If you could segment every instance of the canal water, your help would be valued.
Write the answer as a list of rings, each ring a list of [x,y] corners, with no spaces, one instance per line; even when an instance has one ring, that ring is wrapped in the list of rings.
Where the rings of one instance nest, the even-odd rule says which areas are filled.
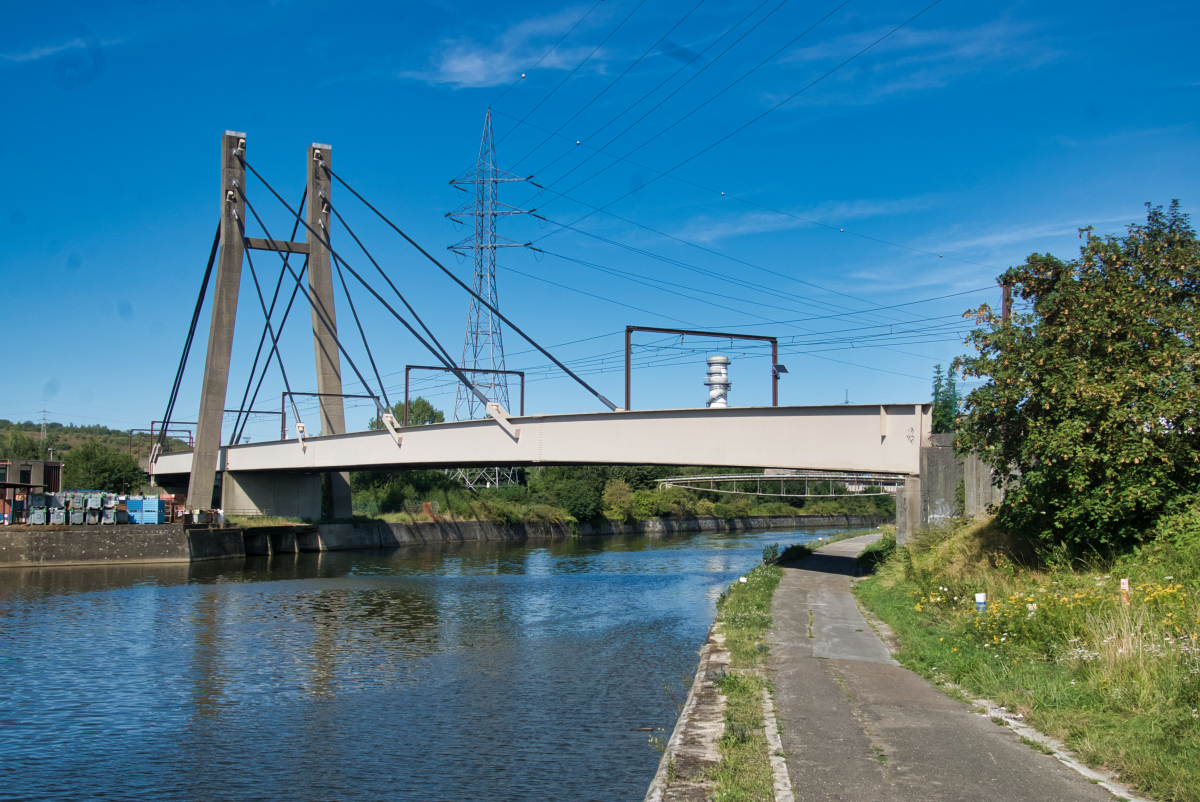
[[[764,544],[806,542],[836,530],[589,538],[523,544],[478,543],[406,548],[389,552],[339,552],[182,565],[0,570],[0,799],[275,800],[641,800],[660,758],[648,738],[666,738],[674,724],[722,589],[759,562]]]

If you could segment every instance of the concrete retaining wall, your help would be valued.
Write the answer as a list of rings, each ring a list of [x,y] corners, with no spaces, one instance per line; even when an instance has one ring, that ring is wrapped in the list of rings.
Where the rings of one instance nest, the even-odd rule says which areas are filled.
[[[416,544],[479,541],[522,541],[530,539],[563,539],[574,534],[566,524],[525,524],[507,525],[478,521],[403,524],[399,523],[321,524],[305,528],[296,535],[298,551],[327,551],[372,548],[387,548]],[[876,527],[882,520],[874,516],[842,516],[758,516],[734,519],[707,517],[680,520],[657,519],[622,525],[607,524],[595,527],[585,523],[578,526],[578,535],[651,534],[668,534],[707,531],[744,531],[752,529],[786,529],[810,527]]]
[[[482,521],[442,522],[407,524],[385,522],[259,527],[249,529],[170,526],[0,527],[0,567],[189,562],[279,554],[367,549],[387,549],[432,543],[561,539],[575,535],[567,524],[527,524],[505,525]],[[707,531],[743,531],[751,529],[788,529],[808,527],[872,527],[881,522],[874,516],[760,516],[728,520],[721,518],[659,519],[624,525],[578,526],[579,535],[668,534]]]
[[[0,567],[17,566],[143,563],[184,563],[244,556],[241,533],[237,528],[213,529],[206,528],[186,529],[182,526],[13,526],[0,529]]]

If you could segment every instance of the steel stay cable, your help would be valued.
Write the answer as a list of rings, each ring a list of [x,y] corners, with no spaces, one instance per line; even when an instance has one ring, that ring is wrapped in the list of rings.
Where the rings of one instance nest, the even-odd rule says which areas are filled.
[[[381,296],[333,249],[327,237],[318,232],[302,219],[298,213],[294,211],[271,185],[247,162],[243,156],[239,156],[241,163],[256,176],[278,201],[312,233],[330,253],[333,258],[339,260],[352,275],[400,322],[416,337],[418,341],[440,360],[445,361],[444,357],[424,340],[416,330]],[[491,403],[474,384],[465,375],[452,361],[444,365],[459,378],[484,404]],[[368,386],[359,373],[360,382],[362,381],[364,388]],[[330,174],[336,176],[330,169]],[[337,180],[341,181],[340,176]],[[354,372],[358,373],[357,368]],[[248,200],[247,204],[249,208]]]
[[[270,319],[257,277],[250,253],[251,249],[246,247],[246,238],[243,220],[237,217],[235,212],[235,220],[237,220],[239,233],[242,239],[243,249],[246,260],[250,268],[261,308],[264,314],[268,331],[271,337],[273,351],[274,351],[289,399],[292,399],[290,385],[282,359],[278,351],[277,339],[273,328],[270,323]],[[299,413],[292,400],[293,412],[299,425],[300,422]],[[242,198],[245,199],[244,192]]]
[[[329,322],[316,300],[301,285],[299,277],[287,262],[286,254],[282,250],[274,239],[242,189],[238,186],[238,191],[249,209],[262,229],[273,250],[280,255],[286,269],[291,274],[297,285],[310,303],[310,308],[316,313],[318,318],[333,339],[338,349],[346,358],[352,369],[367,392],[374,400],[381,415],[384,411],[378,399],[355,364],[352,358],[340,342],[335,329]],[[248,167],[244,159],[240,155],[239,158],[243,164]],[[301,220],[299,213],[295,214],[297,220]],[[311,231],[311,227],[303,223]],[[275,191],[268,186],[273,193]]]
[[[747,122],[664,172],[599,208],[603,210],[657,181],[665,175],[671,173],[721,144],[760,120],[814,86],[895,33],[942,1],[935,1],[884,35],[825,73]],[[597,211],[593,211],[575,220],[573,225],[593,215]],[[534,241],[539,241],[558,232],[552,232]]]
[[[453,358],[436,337],[386,273],[340,214],[336,208],[329,200],[325,198],[325,202],[343,226],[404,305],[413,317],[448,361],[453,362]]]
[[[221,225],[219,220],[216,230],[208,261],[190,324],[189,331],[181,354],[181,358],[163,419],[163,427],[156,444],[155,458],[165,443],[166,437],[166,430],[169,425],[183,377],[198,321],[203,305],[209,281],[218,250],[220,239]]]
[[[357,327],[369,360],[384,399],[385,406],[390,412],[391,406],[385,389],[360,320],[358,316],[341,268],[340,262],[335,262],[339,279]]]
[[[231,441],[231,445],[238,442],[244,430],[244,425],[242,421],[243,410],[253,408],[246,406],[246,401],[249,395],[250,387],[254,380],[265,339],[267,331],[266,325],[264,326],[248,378],[247,384],[234,423]],[[273,295],[272,301],[268,315],[268,319],[272,316],[277,302],[285,271],[281,269]],[[303,208],[307,194],[306,186],[299,206]],[[295,226],[290,238],[294,240],[297,230]],[[282,334],[282,324],[279,332]]]
[[[575,374],[486,300],[463,282],[391,221],[334,172],[329,168],[329,173],[386,223],[449,277],[548,358],[613,411],[618,408],[610,401]]]
[[[267,374],[271,361],[274,357],[274,352],[268,352],[268,356],[258,380],[248,408],[252,409]],[[293,287],[291,293],[288,304],[282,317],[279,328],[281,334],[288,318],[296,296],[298,291],[298,287]],[[299,275],[302,280],[308,268],[308,259],[306,258]],[[238,434],[239,440],[244,432],[246,423],[243,423],[242,429]]]

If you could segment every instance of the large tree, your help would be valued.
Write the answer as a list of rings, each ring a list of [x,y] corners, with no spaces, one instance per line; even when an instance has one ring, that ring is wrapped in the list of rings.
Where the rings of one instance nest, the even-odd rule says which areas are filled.
[[[413,426],[425,425],[433,423],[441,423],[445,420],[443,412],[433,407],[431,403],[422,397],[419,396],[411,400],[408,425]],[[398,423],[404,425],[405,404],[401,401],[392,406],[392,411]],[[368,428],[372,430],[383,428],[383,424],[373,417],[368,424]]]
[[[91,437],[83,444],[67,452],[63,460],[63,490],[97,490],[136,493],[146,481],[146,475],[140,468],[135,457],[105,444]]]
[[[984,325],[968,337],[977,353],[954,362],[965,374],[989,380],[968,395],[957,441],[961,450],[975,452],[1010,483],[998,520],[1010,530],[1073,546],[1118,545],[1139,539],[1163,512],[1200,488],[1200,418],[1197,414],[1196,332],[1197,292],[1200,288],[1200,249],[1188,217],[1175,201],[1167,211],[1149,205],[1146,224],[1130,226],[1126,236],[1094,236],[1088,228],[1079,259],[1065,262],[1050,255],[1035,254],[1000,277],[1012,289],[1017,307],[1006,324],[986,305],[967,313]]]

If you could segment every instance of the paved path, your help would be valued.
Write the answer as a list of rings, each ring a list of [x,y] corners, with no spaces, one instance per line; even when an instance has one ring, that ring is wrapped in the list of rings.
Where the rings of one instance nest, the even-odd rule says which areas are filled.
[[[828,545],[806,560],[784,566],[784,576],[774,598],[769,669],[784,730],[783,747],[797,800],[844,800],[856,802],[906,802],[910,800],[946,800],[950,802],[1051,802],[1055,800],[1111,802],[1113,797],[1052,757],[1031,750],[1010,730],[945,695],[921,677],[899,666],[860,614],[850,591],[854,557],[877,536],[866,536]]]

